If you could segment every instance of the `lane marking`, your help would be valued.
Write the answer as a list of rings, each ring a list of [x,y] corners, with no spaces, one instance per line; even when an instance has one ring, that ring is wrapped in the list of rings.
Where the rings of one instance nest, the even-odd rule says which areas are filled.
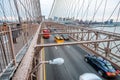
[[[44,80],[46,80],[46,65],[44,63]],[[43,60],[45,61],[45,51],[43,47],[43,57],[44,59]]]
[[[71,47],[67,45],[66,47],[69,48]]]
[[[55,48],[56,49],[58,49],[56,45]]]
[[[43,64],[43,68],[44,68],[43,72],[44,76],[44,80],[46,80],[46,68],[45,64]],[[45,51],[43,47],[42,52],[42,61],[45,61]],[[42,39],[41,38],[41,43],[44,44],[44,40]]]

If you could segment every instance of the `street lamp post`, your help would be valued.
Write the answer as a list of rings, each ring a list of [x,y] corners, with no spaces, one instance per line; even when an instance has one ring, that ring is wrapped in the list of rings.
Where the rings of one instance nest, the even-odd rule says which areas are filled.
[[[38,67],[42,64],[53,64],[62,65],[64,63],[64,59],[62,58],[57,58],[52,60],[46,61],[40,61],[40,63],[39,63],[34,67],[36,68],[32,68],[34,69],[30,72],[31,78],[33,74],[36,70],[37,68],[38,70]]]

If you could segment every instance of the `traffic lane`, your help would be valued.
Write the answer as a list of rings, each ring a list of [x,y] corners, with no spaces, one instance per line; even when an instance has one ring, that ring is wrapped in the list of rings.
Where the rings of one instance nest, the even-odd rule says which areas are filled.
[[[75,77],[79,77],[79,75],[82,75],[84,73],[94,73],[98,75],[99,76],[97,72],[88,64],[84,61],[84,56],[80,54],[83,54],[85,52],[81,50],[79,51],[77,51],[77,50],[72,47],[74,46],[68,46],[70,47],[66,46],[65,48],[65,46],[60,49],[64,50],[64,52],[65,52],[67,57],[69,57],[69,61],[74,64],[72,64],[72,68],[74,68],[74,70],[76,73],[75,75],[75,72],[73,76]],[[70,70],[72,69],[68,69]],[[76,78],[75,80],[77,80]],[[103,80],[105,80],[104,78]],[[73,71],[71,71],[71,72],[72,72]]]
[[[68,75],[68,71],[66,67],[65,68],[65,64],[61,65],[46,65],[46,80],[71,80],[70,76]],[[56,47],[48,47],[50,48],[45,48],[45,52],[46,60],[50,60],[60,57],[64,58],[58,54],[61,54],[58,52],[57,51],[55,48]]]
[[[84,57],[84,55],[88,54],[87,51],[86,51],[82,49],[81,49],[79,45],[74,45],[70,47],[74,48],[75,51],[81,52],[81,51],[83,52],[79,54],[82,54],[80,55]],[[108,78],[108,80],[120,80],[120,75],[119,75],[114,78]],[[98,74],[98,73],[97,72],[97,74]]]
[[[50,43],[55,43],[55,42],[54,38],[55,34],[52,35],[51,34],[49,39],[44,39],[44,43],[47,43],[45,44]]]
[[[47,51],[45,48],[47,60],[52,59],[57,57],[61,57],[64,58],[65,62],[62,66],[61,64],[62,67],[54,65],[48,65],[46,66],[47,72],[47,80],[77,80],[79,79],[79,75],[80,75],[87,72],[92,72],[97,74],[95,70],[90,66],[88,65],[90,64],[85,63],[82,57],[78,57],[81,55],[77,56],[79,55],[75,53],[78,53],[71,49],[70,50],[66,50],[65,47],[60,47],[62,48],[58,47],[58,48],[53,47],[51,48],[47,48]],[[74,55],[71,55],[72,54]]]
[[[69,80],[78,80],[79,79],[79,75],[80,75],[86,72],[93,72],[95,73],[95,71],[93,70],[91,71],[92,68],[93,69],[91,66],[89,67],[91,68],[90,70],[88,66],[90,65],[88,64],[86,64],[84,61],[83,56],[81,56],[77,51],[76,53],[76,49],[75,51],[73,47],[73,49],[68,49],[71,47],[67,46],[63,47],[65,46],[60,47],[56,46],[55,47],[47,48],[47,51],[45,48],[47,60],[53,59],[57,57],[61,57],[64,58],[65,61],[64,66],[65,70],[61,69],[62,70],[56,70],[56,67],[51,65],[46,65],[50,67],[47,67],[47,77],[48,75],[50,79],[50,77],[53,78],[48,80],[53,80],[59,78],[59,77],[56,77],[58,76],[54,74],[57,72],[59,72],[59,74],[62,73],[61,76],[64,74],[64,76],[67,71],[68,72],[67,75],[68,73],[70,74],[65,76],[63,77],[60,78],[64,78],[62,79],[58,79],[61,80],[67,80],[69,79],[66,79],[66,76],[69,76],[70,78]],[[53,38],[49,38],[51,39],[46,40],[46,42],[51,42],[52,39],[53,41]],[[75,58],[71,56],[72,53],[74,57],[76,54],[76,57]],[[77,46],[74,47],[79,49],[79,47],[75,47]],[[55,68],[55,73],[53,73],[54,71]],[[68,48],[66,51],[66,47]],[[63,71],[64,71],[66,72],[62,72]],[[86,65],[84,65],[85,63]]]
[[[88,53],[81,49],[78,45],[66,46],[64,47],[63,46],[61,48],[64,48],[62,50],[60,50],[60,47],[55,46],[54,49],[52,50],[53,51],[54,49],[58,49],[56,53],[59,53],[63,55],[62,53],[68,53],[69,54],[69,53],[78,53],[76,54],[76,57],[74,57],[74,59],[78,59],[78,58],[75,58],[79,56],[79,58],[82,60],[79,60],[79,61],[83,61],[83,64],[82,64],[83,68],[78,72],[78,73],[76,73],[78,70],[75,71],[73,68],[69,68],[69,67],[72,67],[70,65],[67,64],[65,64],[66,67],[69,68],[69,69],[66,71],[69,72],[69,69],[71,70],[70,72],[72,76],[73,79],[76,80],[76,78],[78,78],[78,76],[86,72],[92,72],[98,75],[98,73],[90,65],[85,62],[84,62],[84,55],[86,55]],[[65,59],[65,62],[69,63],[69,64],[71,64],[71,63],[76,63],[76,61],[78,61],[78,60],[76,60],[74,61],[71,59],[71,63],[69,63],[67,60],[69,60],[70,61],[69,59],[66,58],[64,58]],[[65,51],[64,49],[65,49],[65,47],[69,48],[69,50],[66,50],[66,51],[70,51],[70,52],[59,52],[64,50]],[[114,80],[119,80],[119,76],[117,76],[117,78],[114,79]],[[53,38],[49,39],[48,42],[50,42],[50,40],[53,40]],[[87,66],[88,68],[84,69],[84,66]],[[81,64],[81,62],[80,62],[79,63],[77,62],[77,64]],[[88,71],[85,71],[86,69],[89,69]],[[74,66],[74,67],[76,67],[76,70],[79,66],[78,67]],[[89,69],[90,67],[92,68],[92,70],[91,69]],[[71,72],[73,72],[73,76]],[[70,55],[67,55],[69,57],[71,54]],[[80,74],[79,72],[81,72]],[[75,76],[74,74],[76,74]],[[105,80],[104,78],[103,80]],[[112,78],[111,80],[113,80]],[[80,54],[80,55],[77,55]],[[87,64],[87,65],[84,64]],[[71,50],[73,50],[71,51]],[[67,41],[68,42],[68,41]],[[66,55],[65,56],[66,56]],[[73,55],[74,56],[74,55]],[[64,57],[64,56],[63,56]],[[74,65],[74,64],[73,64]],[[76,65],[76,64],[75,64]],[[71,79],[72,80],[72,79]],[[109,79],[110,80],[110,79]]]
[[[70,60],[66,58],[69,58],[65,55],[60,53],[65,53],[63,51],[58,49],[59,48],[54,48],[53,46],[52,51],[51,50],[51,49],[47,52],[51,52],[53,53],[48,54],[50,53],[47,53],[46,56],[49,54],[50,59],[49,57],[49,59],[46,60],[52,59],[58,57],[60,57],[64,58],[65,62],[63,65],[60,65],[64,67],[57,66],[58,67],[60,67],[58,68],[60,69],[56,69],[56,68],[57,67],[53,65],[54,66],[50,65],[46,65],[49,66],[53,66],[47,70],[48,74],[47,73],[47,77],[49,73],[50,75],[49,76],[49,80],[78,80],[79,79],[79,75],[73,67],[74,63],[71,64]],[[52,76],[55,78],[53,79],[54,78],[50,79],[50,77]],[[50,70],[51,70],[53,75],[51,75]],[[78,74],[77,76],[75,75]]]

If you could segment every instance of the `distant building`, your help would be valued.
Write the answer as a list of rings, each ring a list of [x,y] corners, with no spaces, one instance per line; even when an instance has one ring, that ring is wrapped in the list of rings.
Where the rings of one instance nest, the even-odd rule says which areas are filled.
[[[110,19],[110,24],[113,24],[113,19]]]

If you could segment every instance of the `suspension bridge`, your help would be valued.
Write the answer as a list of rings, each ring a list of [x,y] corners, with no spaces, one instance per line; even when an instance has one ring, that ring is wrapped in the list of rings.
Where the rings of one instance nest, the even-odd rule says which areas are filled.
[[[42,15],[40,0],[0,0],[0,23],[1,21],[0,28],[0,80],[79,80],[79,76],[85,73],[93,73],[99,76],[103,80],[120,80],[120,75],[118,75],[114,78],[110,78],[108,79],[101,76],[99,74],[94,68],[84,61],[85,54],[92,54],[102,58],[109,61],[116,69],[120,70],[120,29],[119,25],[120,1],[118,0],[89,0],[54,0],[49,14],[48,18]],[[66,34],[69,39],[62,42],[58,41],[58,43],[54,36],[63,35]],[[64,59],[64,63],[61,65],[56,65],[49,60],[55,59],[56,58],[60,58]],[[48,30],[49,33],[44,33],[44,30]],[[112,3],[112,8],[110,7],[112,2],[114,5]],[[49,65],[53,63],[55,65]]]

